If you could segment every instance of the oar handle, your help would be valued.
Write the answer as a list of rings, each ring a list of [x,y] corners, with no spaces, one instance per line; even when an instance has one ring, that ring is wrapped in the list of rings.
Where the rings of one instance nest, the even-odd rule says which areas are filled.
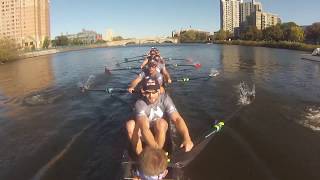
[[[206,137],[204,138],[208,138],[209,137],[215,133],[219,132],[219,130],[220,132],[224,125],[224,121],[223,123],[222,121],[220,122],[217,124],[216,124],[212,127],[213,131],[204,136]]]

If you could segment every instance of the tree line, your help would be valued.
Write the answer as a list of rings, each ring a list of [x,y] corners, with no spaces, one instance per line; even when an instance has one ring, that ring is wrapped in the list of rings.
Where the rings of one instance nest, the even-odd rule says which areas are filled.
[[[249,26],[241,30],[239,34],[237,35],[230,33],[231,32],[221,30],[214,34],[213,39],[216,40],[230,40],[228,39],[237,40],[262,41],[282,41],[299,42],[303,42],[313,44],[320,44],[320,22],[314,23],[310,26],[308,26],[304,29],[293,22],[286,23],[278,24],[274,26],[268,27],[262,30],[257,29],[255,26]]]
[[[178,34],[174,34],[173,38],[177,38],[180,43],[200,43],[207,42],[209,37],[209,34],[206,32],[199,31],[193,30],[184,30],[186,31],[182,31]]]

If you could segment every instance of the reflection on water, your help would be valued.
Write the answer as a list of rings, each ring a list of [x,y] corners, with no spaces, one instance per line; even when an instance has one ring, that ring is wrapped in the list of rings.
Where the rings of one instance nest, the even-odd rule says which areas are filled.
[[[320,64],[300,60],[300,51],[256,47],[216,45],[188,44],[186,45],[158,46],[163,57],[184,58],[193,63],[202,63],[202,69],[186,67],[171,68],[170,72],[173,78],[194,77],[199,79],[187,82],[171,84],[167,89],[179,111],[186,120],[192,137],[196,137],[211,125],[214,120],[230,119],[226,125],[226,130],[213,140],[186,170],[186,174],[193,179],[212,179],[214,174],[217,179],[270,179],[320,179],[319,168],[319,142]],[[79,85],[95,89],[120,87],[124,88],[136,76],[135,71],[116,72],[111,75],[104,74],[104,66],[113,68],[126,57],[138,56],[147,52],[151,47],[131,46],[133,47],[103,48],[69,52],[23,60],[6,64],[0,66],[0,179],[97,179],[116,179],[126,136],[122,132],[123,125],[132,111],[130,107],[133,98],[125,93],[112,96],[99,92],[80,92]],[[140,65],[137,63],[121,64],[121,67]],[[173,60],[169,63],[189,63]]]
[[[39,91],[47,88],[53,84],[55,80],[53,70],[52,72],[51,56],[44,56],[40,57],[31,59],[27,59],[2,65],[0,68],[0,90],[4,96],[10,97],[14,97],[19,96],[30,93],[30,92]]]

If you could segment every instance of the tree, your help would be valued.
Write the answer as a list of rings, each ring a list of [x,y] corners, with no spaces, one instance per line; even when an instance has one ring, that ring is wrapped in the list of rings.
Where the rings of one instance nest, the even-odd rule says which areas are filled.
[[[307,41],[308,40],[316,44],[319,43],[320,43],[320,22],[316,22],[318,23],[313,23],[312,25],[307,27],[305,33]]]
[[[287,40],[296,42],[300,42],[304,41],[304,33],[303,29],[298,26],[293,26],[295,27],[291,27],[289,32],[290,32]]]
[[[46,36],[44,40],[42,48],[48,49],[48,48],[50,44],[49,37]]]
[[[283,39],[281,40],[291,41],[300,42],[304,40],[304,33],[302,29],[296,23],[292,22],[287,22],[289,23],[284,23],[280,25],[281,28],[283,32]]]
[[[208,40],[208,34],[209,33],[200,31],[192,30],[187,30],[185,31],[180,32],[179,39],[180,42],[183,43],[202,42],[207,42]]]
[[[186,43],[190,42],[194,42],[196,39],[196,35],[195,31],[191,30],[187,30],[189,31],[184,31],[180,32],[180,36],[179,38],[181,43],[185,43],[188,42]]]
[[[57,45],[57,41],[55,40],[51,40],[51,43],[52,47],[56,47]]]
[[[62,36],[57,36],[56,39],[56,46],[65,46],[69,44],[69,42],[68,37],[61,35]]]
[[[221,29],[222,30],[220,30],[214,34],[214,40],[226,40],[227,38],[227,32]]]
[[[123,40],[123,37],[119,36],[115,36],[117,37],[113,37],[113,41],[116,41]]]
[[[291,32],[291,28],[293,27],[297,27],[297,24],[293,22],[289,22],[285,23],[282,23],[280,26],[280,28],[282,29],[283,35],[283,39],[281,40],[289,40],[289,39]]]
[[[262,34],[261,30],[258,30],[256,26],[249,26],[247,30],[246,30],[240,34],[240,38],[246,40],[250,40],[254,41],[261,40],[262,38]]]
[[[82,45],[85,43],[79,38],[75,38],[70,41],[71,45]]]
[[[19,58],[19,54],[18,47],[15,41],[11,39],[7,38],[0,38],[0,61],[3,62],[14,60]]]
[[[263,30],[263,36],[264,40],[266,40],[271,41],[269,40],[279,41],[283,39],[283,32],[279,24],[275,25],[277,26],[271,26]]]

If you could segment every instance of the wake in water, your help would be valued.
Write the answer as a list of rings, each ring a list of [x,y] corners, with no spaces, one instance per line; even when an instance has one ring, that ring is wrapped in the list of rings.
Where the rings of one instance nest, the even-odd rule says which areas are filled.
[[[320,131],[320,107],[310,107],[306,109],[306,113],[305,118],[301,123],[302,125],[315,131]]]
[[[255,85],[253,85],[251,89],[246,83],[242,81],[241,83],[240,81],[239,88],[239,93],[240,91],[239,100],[239,104],[243,105],[247,105],[253,102],[253,101],[255,97]]]
[[[23,100],[22,104],[29,106],[37,106],[42,105],[51,104],[55,102],[63,96],[63,93],[59,93],[55,90],[51,90],[53,89],[49,90],[48,90],[40,92],[31,93],[31,94],[24,97]]]
[[[96,77],[94,75],[90,75],[88,79],[84,82],[80,82],[79,81],[78,86],[81,90],[83,92],[86,90],[90,89],[90,87],[94,84],[95,80]]]
[[[209,77],[215,77],[219,75],[220,74],[219,71],[213,68],[211,68],[210,71]]]

